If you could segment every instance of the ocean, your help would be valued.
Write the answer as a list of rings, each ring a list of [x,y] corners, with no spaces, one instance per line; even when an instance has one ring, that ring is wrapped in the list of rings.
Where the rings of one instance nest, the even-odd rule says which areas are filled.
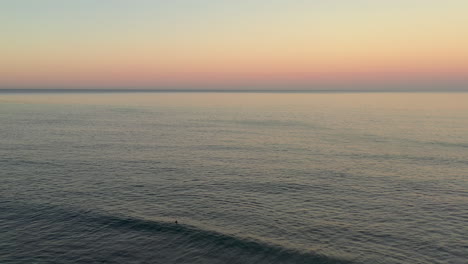
[[[439,263],[468,264],[468,93],[396,93],[180,92],[29,92],[22,93],[0,93],[0,264],[32,263],[220,263],[297,263],[430,264]]]

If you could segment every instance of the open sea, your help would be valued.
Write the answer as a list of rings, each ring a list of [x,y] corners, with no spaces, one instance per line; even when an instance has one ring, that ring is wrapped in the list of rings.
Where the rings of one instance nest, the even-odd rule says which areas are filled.
[[[145,92],[30,92],[21,93],[0,93],[0,264],[146,263],[255,264],[293,263],[432,264],[468,264],[468,93],[337,93]]]

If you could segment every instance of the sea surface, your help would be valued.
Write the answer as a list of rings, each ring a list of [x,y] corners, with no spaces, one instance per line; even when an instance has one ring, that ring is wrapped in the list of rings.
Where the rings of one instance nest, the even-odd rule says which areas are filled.
[[[254,93],[80,92],[16,93],[0,93],[0,264],[33,263],[163,263],[243,263],[294,263],[433,264],[437,263],[468,264],[468,93]]]

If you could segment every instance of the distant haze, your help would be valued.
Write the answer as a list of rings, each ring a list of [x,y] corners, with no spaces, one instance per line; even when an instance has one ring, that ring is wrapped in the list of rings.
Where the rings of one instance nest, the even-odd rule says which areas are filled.
[[[57,0],[11,0],[0,2],[0,30],[2,35],[0,45],[0,89],[34,88],[103,89],[116,88],[137,89],[298,90],[423,90],[433,91],[468,90],[468,0],[354,0],[344,1],[238,0],[173,0],[98,1],[92,0],[69,1]]]

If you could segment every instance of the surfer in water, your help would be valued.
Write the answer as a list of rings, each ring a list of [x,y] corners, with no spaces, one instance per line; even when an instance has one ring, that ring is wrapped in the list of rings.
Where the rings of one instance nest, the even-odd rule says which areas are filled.
[[[175,224],[178,224],[178,222],[179,221],[175,220]]]

